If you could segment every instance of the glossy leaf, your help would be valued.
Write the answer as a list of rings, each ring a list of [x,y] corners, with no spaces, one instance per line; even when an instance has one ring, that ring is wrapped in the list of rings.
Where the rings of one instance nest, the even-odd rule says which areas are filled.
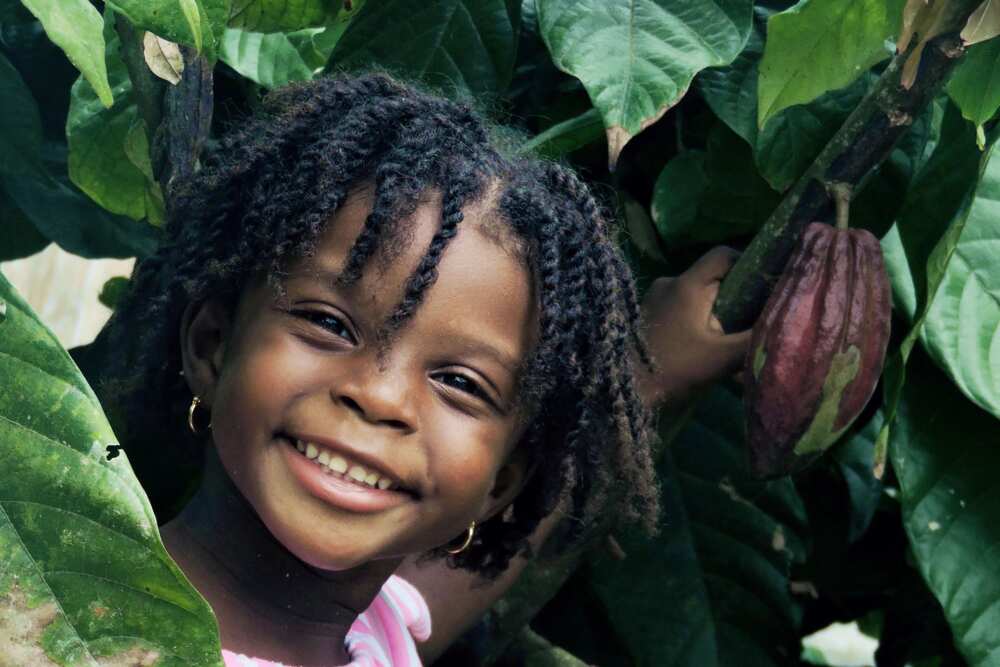
[[[745,47],[731,64],[723,67],[714,67],[703,70],[696,79],[697,88],[716,116],[752,146],[756,144],[758,132],[756,122],[758,67],[763,50],[763,37],[755,22]]]
[[[741,0],[537,0],[539,28],[557,67],[580,79],[603,118],[608,137],[610,164],[613,168],[622,149],[630,139],[657,120],[684,96],[695,74],[706,67],[729,64],[744,47],[750,31],[752,2]]]
[[[768,120],[787,107],[812,101],[824,93],[847,86],[874,64],[889,57],[891,53],[886,47],[886,40],[898,34],[903,4],[903,0],[802,0],[792,8],[771,17],[768,22],[767,35],[759,76],[758,127],[763,128]]]
[[[231,0],[232,5],[228,26],[252,32],[266,32],[293,31],[308,27],[322,26],[330,15],[335,15],[342,4],[340,0]]]
[[[4,634],[0,651],[10,664],[156,664],[165,667],[222,664],[213,612],[170,559],[160,541],[153,512],[123,453],[107,458],[118,446],[97,400],[70,357],[9,284],[0,275],[0,374],[7,380],[0,385],[0,441],[4,463],[0,475],[4,495],[0,502],[0,594],[4,599],[0,625],[17,624],[18,632]]]
[[[590,109],[582,114],[556,124],[542,132],[525,143],[520,149],[525,152],[532,152],[549,157],[557,157],[562,156],[600,139],[603,134],[603,123],[599,113],[596,109]]]
[[[23,4],[39,19],[50,39],[60,47],[93,87],[104,106],[112,106],[112,95],[104,60],[105,44],[102,32],[103,22],[100,14],[88,0],[22,0]]]
[[[1000,416],[1000,265],[995,261],[1000,254],[1000,151],[994,143],[986,153],[979,180],[961,225],[954,225],[929,260],[929,270],[941,271],[940,284],[934,292],[924,324],[924,339],[931,355],[971,400],[994,415]]]
[[[517,25],[504,0],[426,0],[416,3],[399,0],[367,1],[337,43],[330,60],[329,69],[379,67],[424,81],[434,86],[468,91],[479,94],[496,94],[506,90],[512,77],[516,46]]]
[[[245,77],[268,88],[278,87],[293,81],[302,81],[311,79],[313,74],[299,50],[286,33],[273,33],[251,32],[239,29],[229,28],[224,33],[221,44],[220,53],[221,60]]]
[[[922,355],[914,355],[912,374],[921,380],[906,383],[890,451],[899,486],[905,527],[921,573],[943,608],[957,645],[971,667],[995,667],[1000,650],[1000,604],[1000,523],[1000,480],[995,473],[1000,467],[1000,449],[997,437],[1000,427],[998,419],[968,403]]]
[[[229,17],[230,0],[107,0],[107,5],[127,17],[137,29],[151,32],[162,38],[197,49],[211,60],[215,58],[218,44]]]
[[[977,126],[979,144],[982,149],[985,141],[983,124],[994,116],[1000,107],[1000,39],[993,39],[970,47],[965,57],[956,69],[947,86],[948,94],[961,110],[963,116]]]
[[[616,560],[603,554],[596,557],[589,580],[618,636],[629,649],[627,664],[712,667],[786,665],[798,651],[798,630],[802,611],[788,589],[791,564],[804,560],[805,509],[790,478],[763,483],[750,478],[743,447],[742,407],[738,398],[718,387],[699,405],[694,417],[665,453],[658,467],[661,482],[664,525],[653,540],[635,534],[618,534],[626,559]]]

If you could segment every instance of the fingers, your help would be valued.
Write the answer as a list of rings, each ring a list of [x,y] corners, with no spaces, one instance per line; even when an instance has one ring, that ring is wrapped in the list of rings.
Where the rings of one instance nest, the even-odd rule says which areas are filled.
[[[733,248],[726,246],[716,246],[699,258],[686,272],[700,284],[705,284],[720,280],[726,275],[741,253]]]

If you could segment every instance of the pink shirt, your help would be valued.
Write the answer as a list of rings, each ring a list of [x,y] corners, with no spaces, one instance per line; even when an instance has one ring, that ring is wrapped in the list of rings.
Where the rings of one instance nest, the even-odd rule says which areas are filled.
[[[345,638],[346,647],[351,660],[347,667],[418,667],[422,665],[416,650],[414,639],[424,641],[430,636],[431,628],[430,614],[425,601],[416,588],[400,577],[392,574],[368,608],[355,620]],[[222,650],[225,667],[286,667],[279,663]]]

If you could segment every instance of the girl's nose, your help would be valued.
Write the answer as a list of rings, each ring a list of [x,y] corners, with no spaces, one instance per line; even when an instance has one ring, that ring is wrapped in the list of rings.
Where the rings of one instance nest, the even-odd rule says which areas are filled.
[[[337,386],[331,387],[331,398],[365,421],[373,424],[384,425],[405,432],[415,431],[417,423],[412,394],[405,376],[405,370],[392,365],[367,364],[359,367],[352,380],[341,383]]]

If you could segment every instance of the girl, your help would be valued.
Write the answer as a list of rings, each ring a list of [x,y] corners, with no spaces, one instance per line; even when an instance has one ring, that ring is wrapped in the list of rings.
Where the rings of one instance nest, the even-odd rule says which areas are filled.
[[[468,107],[411,89],[381,74],[323,79],[275,92],[265,101],[262,114],[229,134],[197,175],[179,188],[162,247],[135,269],[132,288],[107,329],[120,354],[109,371],[127,448],[158,432],[205,455],[202,482],[183,511],[161,528],[167,550],[217,614],[226,665],[418,665],[412,636],[427,638],[431,617],[418,590],[394,574],[405,555],[427,554],[487,579],[497,579],[546,516],[560,503],[580,535],[600,512],[614,511],[653,530],[659,509],[650,455],[650,404],[731,369],[745,351],[746,335],[728,336],[709,329],[713,287],[732,261],[731,252],[713,251],[680,281],[656,283],[645,307],[654,345],[645,345],[631,276],[590,193],[571,172],[557,165],[509,154]],[[449,577],[440,566],[417,576],[428,590]],[[448,607],[447,598],[431,595],[435,608]]]

